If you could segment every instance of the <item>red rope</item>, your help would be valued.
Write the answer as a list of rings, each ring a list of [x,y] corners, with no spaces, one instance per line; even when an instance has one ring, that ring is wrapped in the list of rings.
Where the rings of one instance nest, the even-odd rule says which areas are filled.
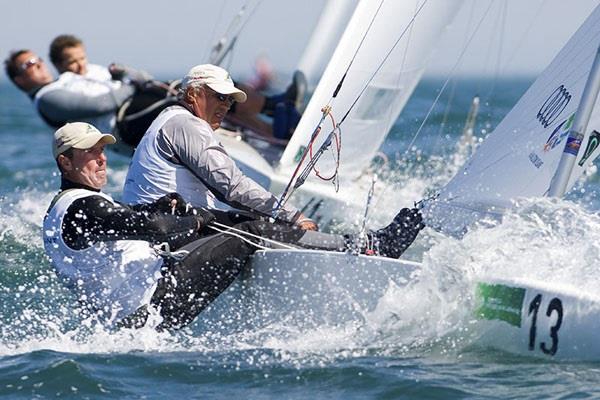
[[[316,176],[323,180],[327,181],[331,181],[337,176],[339,168],[339,162],[341,147],[341,141],[339,135],[336,131],[339,132],[339,127],[337,127],[335,120],[331,112],[328,110],[328,115],[330,118],[333,126],[334,131],[334,135],[336,146],[337,157],[335,158],[336,164],[335,170],[331,176],[327,177],[322,176],[319,170],[314,165],[313,167],[314,173],[315,171]],[[313,155],[313,146],[314,140],[310,143],[309,150],[310,158],[312,161]]]

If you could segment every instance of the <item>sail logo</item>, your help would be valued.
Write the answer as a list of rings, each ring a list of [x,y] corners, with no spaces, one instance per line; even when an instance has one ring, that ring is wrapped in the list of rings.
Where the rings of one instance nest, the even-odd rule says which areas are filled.
[[[563,139],[567,136],[573,124],[575,114],[573,113],[570,117],[563,121],[557,126],[549,137],[544,145],[543,150],[545,153],[553,149],[561,143]]]
[[[566,107],[570,101],[572,96],[566,89],[563,84],[556,88],[543,104],[538,112],[536,117],[545,129],[555,121]]]
[[[581,159],[578,163],[579,166],[583,166],[585,163],[598,147],[600,144],[600,132],[594,130],[590,135],[586,148],[583,155]]]

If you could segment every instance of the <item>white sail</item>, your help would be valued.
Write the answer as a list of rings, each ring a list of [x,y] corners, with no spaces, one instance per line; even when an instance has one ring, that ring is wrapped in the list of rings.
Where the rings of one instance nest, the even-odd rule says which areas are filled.
[[[342,144],[340,173],[346,178],[353,178],[359,175],[370,163],[414,89],[423,72],[429,57],[443,30],[450,22],[458,10],[462,0],[440,1],[406,0],[399,1],[362,0],[358,5],[305,111],[301,120],[280,161],[280,171],[289,169],[296,164],[298,154],[305,146],[321,116],[321,108],[327,104],[355,55],[355,59],[345,78],[344,83],[332,106],[334,115],[339,119],[346,113],[364,88],[368,85],[347,119],[342,126]],[[333,160],[323,156],[319,162],[319,169],[331,172],[334,168]],[[377,74],[370,80],[391,48],[395,48]],[[325,124],[318,146],[330,130],[331,125]]]
[[[597,156],[600,151],[600,109],[596,103],[582,143],[565,143],[595,56],[600,42],[600,6],[589,17],[540,76],[478,149],[476,154],[442,190],[436,200],[427,202],[424,211],[428,225],[450,234],[459,234],[475,221],[490,217],[498,217],[517,197],[533,197],[546,195],[565,146],[581,147],[568,187],[572,186],[586,168]]]
[[[302,71],[305,75],[309,83],[318,82],[344,30],[358,2],[357,0],[338,0],[327,2],[322,12],[318,22],[299,61],[297,69]]]

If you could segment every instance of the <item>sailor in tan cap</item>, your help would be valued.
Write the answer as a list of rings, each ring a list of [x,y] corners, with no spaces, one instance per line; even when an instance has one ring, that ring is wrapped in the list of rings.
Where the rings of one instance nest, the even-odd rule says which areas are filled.
[[[101,191],[107,180],[107,160],[103,147],[116,141],[87,123],[72,123],[60,128],[55,134],[53,149],[61,174],[61,189],[52,202],[42,224],[44,248],[60,278],[73,290],[82,304],[102,322],[123,327],[140,327],[147,323],[149,314],[161,315],[155,326],[157,330],[179,328],[188,324],[229,286],[241,271],[249,258],[259,248],[269,247],[273,240],[305,248],[348,252],[355,247],[356,237],[352,235],[334,235],[300,230],[296,227],[259,220],[251,220],[235,225],[236,233],[227,231],[215,234],[205,227],[215,219],[227,217],[227,213],[190,207],[178,193],[168,193],[153,202],[133,207],[120,203]],[[370,242],[378,242],[383,255],[397,257],[408,247],[422,227],[420,214],[415,210],[403,209],[389,226],[371,234]],[[252,233],[251,240],[239,236],[245,232]]]

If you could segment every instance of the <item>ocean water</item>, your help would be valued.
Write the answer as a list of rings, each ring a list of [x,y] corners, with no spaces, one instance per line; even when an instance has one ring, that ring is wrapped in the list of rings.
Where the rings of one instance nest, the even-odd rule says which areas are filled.
[[[528,354],[515,354],[489,345],[472,329],[471,296],[472,283],[489,272],[505,278],[532,278],[549,282],[565,282],[592,293],[600,283],[596,265],[600,251],[599,182],[596,175],[586,176],[564,200],[525,200],[521,208],[496,227],[473,231],[460,241],[424,229],[409,257],[424,260],[423,271],[418,280],[402,288],[390,287],[379,303],[377,312],[365,313],[362,323],[342,326],[324,324],[294,331],[283,321],[255,330],[224,334],[196,324],[180,332],[158,334],[148,328],[137,331],[110,331],[81,316],[75,299],[59,283],[42,249],[41,219],[60,182],[50,150],[52,131],[35,115],[27,98],[6,83],[0,86],[0,302],[0,397],[5,398],[280,398],[375,399],[454,398],[599,398],[600,360],[560,360]],[[418,200],[446,182],[468,156],[456,148],[473,95],[480,94],[482,103],[474,134],[481,138],[492,130],[533,80],[526,77],[500,80],[485,79],[451,82],[415,141],[414,148],[407,148],[443,82],[433,79],[423,79],[381,150],[390,160],[381,175],[390,188],[376,194],[375,209],[389,209],[399,202],[397,198]],[[129,160],[109,153],[110,179],[107,191],[118,197]]]

